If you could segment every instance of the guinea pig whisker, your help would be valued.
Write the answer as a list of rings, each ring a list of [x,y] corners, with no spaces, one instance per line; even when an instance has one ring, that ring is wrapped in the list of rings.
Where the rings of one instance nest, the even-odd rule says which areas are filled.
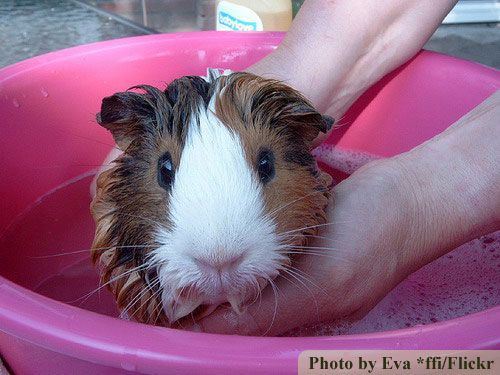
[[[262,303],[263,293],[263,289],[260,289],[260,296],[259,307]]]
[[[182,296],[186,287],[186,285],[184,285],[184,287],[183,285],[178,293],[179,296]],[[191,291],[192,286],[190,284],[188,290],[187,295],[188,299],[189,297],[189,295]]]
[[[92,248],[63,253],[58,254],[54,254],[42,256],[29,256],[29,258],[36,259],[50,258],[55,257],[74,254],[86,252],[96,251],[103,250],[108,250],[114,248],[126,248],[147,247],[155,247],[158,245],[125,245],[123,246],[112,246],[96,248]]]
[[[330,247],[313,246],[301,245],[292,243],[286,244],[285,242],[285,245],[278,251],[284,251],[285,253],[289,250],[300,251],[309,250],[320,251],[324,251],[325,253],[336,252],[349,253],[347,254],[356,253],[362,253],[362,251],[360,250],[347,250],[346,248]]]
[[[317,250],[319,251],[324,249],[325,253],[329,253],[329,251],[335,252],[356,253],[362,253],[362,251],[360,250],[349,250],[332,247],[326,247],[306,246],[295,246],[293,245],[288,248],[295,249],[313,250]],[[366,254],[363,255],[367,257],[375,259],[378,257],[372,255]]]
[[[148,305],[150,301],[154,300],[159,293],[161,293],[161,289],[153,290],[149,288],[145,288],[145,289],[141,291],[138,295],[138,298],[135,298],[134,302],[130,305],[129,310],[145,296],[149,293],[150,293],[149,297],[146,298],[140,305],[130,316],[134,317],[133,316],[142,310],[143,306],[147,306]],[[158,283],[159,285],[159,280]]]
[[[122,212],[116,211],[109,212],[111,213],[106,214],[106,216],[111,215],[120,215],[127,216],[144,220],[152,223],[158,225],[163,226],[164,224],[154,220],[142,216],[130,214]]]
[[[104,287],[117,280],[128,275],[129,274],[137,271],[143,268],[145,268],[150,265],[148,264],[145,264],[138,266],[127,271],[111,279],[107,282],[106,283],[101,285],[96,289],[90,292],[83,296],[72,301],[67,301],[68,304],[74,303],[82,299],[84,299],[80,304],[80,305],[86,301],[89,297]]]
[[[51,165],[41,166],[34,167],[34,169],[39,170],[49,169],[56,168],[77,167],[93,167],[98,168],[105,165],[108,166],[108,164],[59,164],[55,165]]]
[[[84,299],[80,302],[80,306],[81,305],[89,298],[94,294],[99,291],[106,286],[119,279],[139,270],[143,266],[139,266],[123,273],[113,278],[104,284],[101,285],[97,288],[86,295],[83,296],[73,301],[68,302],[68,303],[72,303],[77,301],[83,298]]]
[[[317,314],[319,317],[319,308],[316,297],[314,295],[310,288],[299,278],[300,274],[296,273],[294,274],[292,269],[286,269],[287,268],[283,269],[283,271],[292,277],[303,285],[306,290],[311,296],[311,297],[314,302],[316,309]],[[312,282],[304,277],[303,275],[304,280],[308,281],[312,284],[317,287],[317,285]],[[283,277],[285,275],[281,274],[282,278]],[[318,289],[322,290],[322,289],[318,287]]]
[[[312,292],[307,286],[298,276],[294,274],[288,269],[285,268],[281,270],[286,274],[292,277],[300,283],[302,285],[298,285],[294,282],[288,278],[282,273],[280,273],[279,277],[281,277],[288,281],[298,289],[309,293],[313,298],[314,296]]]
[[[309,234],[292,234],[287,236],[288,238],[303,237],[319,238],[320,239],[330,240],[330,238],[322,236]]]
[[[256,291],[255,297],[254,298],[251,302],[247,304],[247,306],[251,306],[252,305],[256,302],[259,297],[260,288],[258,283],[256,279],[251,279],[252,287],[254,287]]]
[[[163,307],[163,304],[161,300],[156,306],[153,311],[153,314],[157,316],[156,317],[153,323],[153,325],[157,325],[156,324],[161,315]],[[160,287],[157,292],[159,294],[162,289]]]
[[[280,235],[287,235],[287,234],[299,232],[307,229],[311,229],[324,226],[335,225],[341,224],[352,223],[357,222],[355,221],[347,221],[343,222],[333,222],[325,223],[299,228],[292,230],[280,233]]]
[[[323,236],[308,234],[293,234],[285,236],[292,239],[298,237],[306,237],[322,239],[330,241],[335,242],[342,244],[349,245],[349,243],[344,241],[341,241],[337,239]]]
[[[317,247],[311,246],[313,247],[303,246],[294,246],[292,245],[287,248],[293,251],[297,251],[302,253],[309,252],[313,252],[327,254],[332,255],[338,253],[345,253],[349,254],[358,253],[362,253],[362,251],[358,250],[349,250],[331,247]],[[376,259],[376,257],[372,255],[366,254],[366,257]],[[285,250],[284,252],[286,253],[289,251]]]
[[[356,264],[358,267],[360,263],[353,260],[347,259],[341,255],[335,256],[335,254],[327,253],[322,252],[318,251],[315,252],[310,250],[298,251],[289,251],[285,253],[290,254],[307,255],[320,256],[327,258],[334,259],[337,261],[342,261],[347,262],[351,264]],[[361,267],[364,269],[370,269],[370,267]]]
[[[308,242],[302,244],[302,240],[299,244],[297,241],[297,238],[306,237],[304,234],[301,233],[296,235],[288,235],[282,236],[281,240],[282,248],[287,248],[291,247],[302,248],[307,246],[310,243]],[[337,240],[336,238],[331,238],[320,236],[317,238],[320,238],[328,241],[333,244],[337,244],[349,247],[352,243],[344,241]],[[312,236],[313,242],[316,237]],[[344,233],[337,233],[340,235],[344,235]]]
[[[161,292],[162,289],[160,288],[155,291],[154,288],[161,283],[159,277],[156,277],[156,280],[150,284],[146,284],[146,288],[145,288],[140,292],[128,303],[126,307],[122,312],[122,314],[124,313],[128,313],[131,308],[145,295],[149,292],[152,292],[152,294],[147,300],[142,303],[139,307],[131,316],[133,316],[136,312],[141,310],[142,307],[154,297],[157,293]]]
[[[274,310],[272,319],[270,324],[268,328],[262,335],[262,336],[266,336],[267,334],[271,329],[273,325],[276,318],[278,303],[278,294],[279,290],[277,286],[274,282],[274,281],[269,278],[268,280],[273,290],[274,295],[275,299]]]
[[[147,287],[142,290],[135,296],[129,302],[125,307],[125,308],[121,310],[120,315],[121,316],[125,316],[123,315],[128,314],[130,308],[132,308],[135,303],[142,298],[143,295],[147,293],[150,289],[151,288]]]
[[[282,273],[278,276],[284,279],[301,291],[305,292],[309,292],[312,296],[312,292],[311,291],[306,289],[300,285],[299,285],[293,281]],[[291,276],[286,270],[283,270],[285,273]],[[296,278],[294,275],[293,277],[296,279]],[[302,280],[301,283],[303,284]]]
[[[339,259],[342,257],[336,257],[335,254],[328,251],[315,251],[308,249],[303,249],[305,250],[299,249],[291,249],[291,251],[285,251],[282,253],[291,254],[302,254],[317,255],[321,255],[330,258],[335,259]]]
[[[91,141],[95,143],[96,143],[108,146],[118,150],[117,146],[106,142],[99,141],[93,138],[89,137],[88,137],[71,132],[68,132],[68,133],[78,138],[79,138]],[[93,118],[92,121],[93,123],[95,120],[95,118]],[[66,130],[64,133],[66,134],[67,133]]]
[[[328,293],[322,288],[315,283],[310,279],[310,275],[307,274],[303,271],[298,268],[291,265],[288,265],[286,268],[287,270],[292,272],[296,274],[299,278],[300,277],[325,294],[328,295]]]
[[[311,226],[304,227],[288,231],[279,233],[279,235],[283,236],[284,235],[297,232],[308,229],[311,229],[324,226],[334,225],[350,223],[355,223],[356,221],[352,220],[354,221],[335,222],[324,223]]]
[[[335,119],[334,128],[335,129],[336,129],[343,126],[348,125],[349,123],[348,121],[341,123],[341,121],[345,120],[346,115],[342,115],[344,116],[340,116],[337,120],[337,118]]]
[[[300,250],[298,249],[294,250],[292,249],[291,251],[287,251],[285,254],[290,255],[294,254],[297,255],[320,256],[326,258],[343,261],[354,262],[350,260],[344,258],[341,254],[337,254],[328,252],[317,251],[307,250]]]
[[[129,316],[132,316],[144,306],[151,298],[151,297],[155,295],[158,290],[156,291],[153,289],[155,286],[160,284],[160,280],[158,276],[152,280],[156,280],[150,284],[144,284],[147,286],[137,294],[127,305],[122,311],[121,314],[125,314],[126,312],[128,315],[129,310],[139,301],[141,300],[143,296],[147,294],[148,292],[152,292],[152,296],[151,296],[139,306],[139,308],[135,310],[133,314]]]
[[[281,206],[267,214],[268,217],[272,217],[274,215],[278,212],[287,207],[299,201],[309,197],[316,194],[320,193],[324,193],[326,191],[330,190],[330,188],[326,188],[324,189],[318,190],[307,194],[303,196],[293,200]]]
[[[196,282],[195,284],[191,284],[189,285],[186,298],[188,299],[192,297],[193,292],[195,289],[195,285],[198,283]]]

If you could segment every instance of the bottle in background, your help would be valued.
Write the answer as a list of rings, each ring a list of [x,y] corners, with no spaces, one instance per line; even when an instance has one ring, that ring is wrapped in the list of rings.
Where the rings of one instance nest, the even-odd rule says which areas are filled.
[[[292,0],[217,0],[216,13],[216,30],[221,31],[287,31],[292,23]]]

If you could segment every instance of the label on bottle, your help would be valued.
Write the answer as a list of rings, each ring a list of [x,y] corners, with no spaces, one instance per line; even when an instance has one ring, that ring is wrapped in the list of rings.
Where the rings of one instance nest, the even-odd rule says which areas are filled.
[[[222,1],[217,5],[216,20],[216,30],[221,31],[263,31],[263,25],[262,21],[256,12],[249,8],[226,1]]]

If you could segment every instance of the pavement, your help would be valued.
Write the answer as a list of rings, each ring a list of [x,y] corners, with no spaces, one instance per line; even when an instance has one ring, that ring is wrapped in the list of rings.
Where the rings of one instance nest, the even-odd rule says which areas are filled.
[[[71,1],[47,0],[0,0],[0,33],[2,42],[0,44],[0,68],[28,58],[65,48],[95,42],[144,34],[135,29],[98,14]]]
[[[440,26],[429,41],[424,47],[426,49],[481,63],[481,64],[500,69],[500,23],[493,23],[491,24],[474,24],[444,25]]]
[[[75,1],[43,0],[1,0],[0,5],[0,33],[3,41],[0,45],[0,68],[28,58],[64,48],[105,40],[141,35],[146,32],[82,6]],[[500,70],[500,23],[486,24],[441,25],[424,48],[471,60]],[[192,0],[188,1],[172,0],[165,2],[151,0],[147,2],[150,7],[150,14],[147,19],[148,27],[158,30],[169,31],[192,31],[197,29]],[[91,1],[101,6],[102,9],[118,13],[138,23],[144,21],[137,4],[133,7],[125,8],[118,8],[112,3],[123,4],[128,2],[101,1]],[[170,4],[178,13],[179,17],[166,16],[165,4]]]

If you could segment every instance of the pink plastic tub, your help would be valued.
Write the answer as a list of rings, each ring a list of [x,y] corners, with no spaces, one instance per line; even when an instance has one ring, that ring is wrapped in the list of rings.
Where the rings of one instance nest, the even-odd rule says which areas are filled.
[[[207,66],[240,70],[266,55],[280,42],[282,35],[276,33],[246,34],[210,32],[139,37],[105,42],[60,51],[21,62],[0,71],[0,114],[2,134],[0,138],[1,176],[0,244],[1,248],[0,276],[0,352],[16,374],[152,374],[296,374],[298,354],[306,349],[500,349],[500,307],[445,322],[388,332],[336,337],[274,338],[226,336],[192,333],[143,325],[113,318],[113,305],[106,291],[86,305],[101,314],[54,300],[68,301],[84,294],[98,284],[93,272],[78,274],[78,267],[88,267],[87,251],[59,257],[39,258],[34,257],[88,248],[93,235],[93,224],[88,213],[88,185],[91,175],[110,149],[111,136],[93,122],[94,115],[99,109],[101,98],[139,83],[146,83],[158,86],[184,74],[204,74]],[[384,79],[354,105],[346,118],[353,123],[329,139],[345,147],[387,156],[403,152],[440,132],[500,87],[500,72],[474,63],[424,51],[408,64]],[[60,286],[81,275],[81,281],[64,293],[53,291],[52,285]]]

